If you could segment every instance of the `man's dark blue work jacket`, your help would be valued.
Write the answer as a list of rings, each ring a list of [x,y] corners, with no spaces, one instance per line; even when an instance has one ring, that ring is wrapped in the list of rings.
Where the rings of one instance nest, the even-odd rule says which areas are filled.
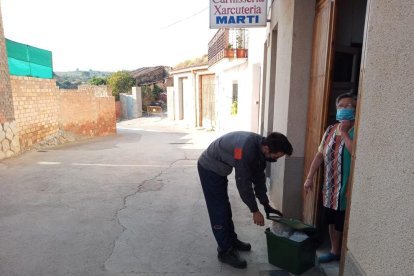
[[[203,152],[198,161],[201,166],[221,176],[227,176],[231,173],[233,168],[235,168],[235,174],[236,184],[240,195],[243,201],[249,208],[251,212],[257,212],[258,208],[255,196],[257,197],[261,204],[265,204],[269,202],[266,192],[267,190],[265,183],[266,179],[264,171],[266,167],[266,160],[261,148],[264,137],[252,132],[236,131],[225,135],[212,142],[208,148]]]

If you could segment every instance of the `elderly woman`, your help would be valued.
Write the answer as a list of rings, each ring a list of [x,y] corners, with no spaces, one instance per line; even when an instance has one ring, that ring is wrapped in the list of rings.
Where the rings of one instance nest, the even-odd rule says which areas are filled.
[[[331,245],[330,252],[319,257],[319,262],[324,263],[339,260],[340,256],[342,236],[345,216],[347,184],[350,172],[353,132],[354,134],[354,125],[356,101],[356,95],[347,93],[339,96],[336,100],[336,106],[337,110],[336,117],[338,123],[329,126],[326,130],[317,152],[314,158],[304,185],[306,193],[312,189],[314,175],[321,164],[324,163],[325,172],[323,186],[323,197],[324,215],[326,220],[329,225],[329,233]]]

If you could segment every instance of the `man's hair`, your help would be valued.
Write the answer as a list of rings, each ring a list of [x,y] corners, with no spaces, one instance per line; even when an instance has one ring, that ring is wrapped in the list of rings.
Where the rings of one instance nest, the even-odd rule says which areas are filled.
[[[278,132],[272,132],[264,139],[263,144],[263,145],[267,145],[269,148],[271,153],[282,152],[285,154],[290,156],[293,152],[293,148],[291,144],[288,140],[286,136]]]
[[[350,98],[354,100],[356,103],[357,99],[357,96],[355,94],[351,93],[346,93],[339,95],[336,99],[336,105],[338,105],[339,101],[345,98]]]

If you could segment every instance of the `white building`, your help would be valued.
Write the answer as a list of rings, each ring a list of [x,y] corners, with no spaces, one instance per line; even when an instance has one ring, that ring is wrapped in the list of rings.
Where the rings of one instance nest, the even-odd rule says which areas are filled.
[[[206,63],[205,65],[199,65],[173,70],[169,74],[173,76],[174,82],[174,87],[167,88],[168,98],[168,115],[169,119],[182,121],[189,127],[199,127],[214,128],[215,122],[215,105],[209,104],[208,99],[213,97],[211,103],[214,103],[214,75],[208,71],[208,67]]]
[[[261,28],[248,30],[244,29],[219,29],[209,44],[208,65],[196,66],[170,71],[174,78],[174,89],[169,89],[170,97],[174,102],[169,104],[169,118],[175,120],[183,120],[188,126],[210,128],[222,133],[237,130],[259,132],[259,112],[262,63],[263,59],[263,45],[265,30]],[[230,52],[235,56],[228,55],[228,44],[232,45]],[[243,52],[237,57],[237,52]]]
[[[265,32],[263,28],[261,29],[219,29],[215,36],[211,41],[209,45],[209,70],[214,72],[216,85],[217,126],[217,130],[221,132],[226,132],[236,130],[241,130],[259,132],[259,120],[260,116],[259,112],[261,79],[261,75],[263,56],[263,39]],[[234,57],[229,56],[226,48],[222,49],[219,45],[230,45],[234,46],[233,51]],[[246,49],[246,53],[238,56],[238,52],[241,47]]]

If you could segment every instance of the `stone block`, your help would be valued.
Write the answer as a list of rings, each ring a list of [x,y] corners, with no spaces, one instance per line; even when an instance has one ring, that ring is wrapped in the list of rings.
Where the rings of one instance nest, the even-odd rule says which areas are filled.
[[[2,130],[0,130],[0,142],[4,140],[6,137],[6,133]]]
[[[6,138],[10,141],[13,139],[14,135],[11,129],[9,127],[6,131]]]
[[[6,152],[6,156],[7,158],[11,157],[15,155],[13,151],[10,150]]]
[[[18,136],[15,136],[12,141],[10,146],[12,151],[17,154],[18,153],[20,152],[20,144]]]
[[[0,151],[0,160],[5,158],[6,156],[6,154],[2,151]]]
[[[8,152],[6,151],[10,150],[10,142],[6,139],[5,138],[2,142],[3,152]]]
[[[16,121],[14,121],[10,123],[10,128],[15,136],[16,135],[18,134],[18,129]]]

